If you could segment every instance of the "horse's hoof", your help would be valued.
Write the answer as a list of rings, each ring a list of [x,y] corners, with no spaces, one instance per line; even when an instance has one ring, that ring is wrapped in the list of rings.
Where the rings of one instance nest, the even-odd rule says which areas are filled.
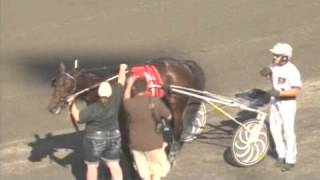
[[[176,165],[176,154],[169,154],[168,159],[169,162],[171,166],[172,167]]]
[[[169,157],[168,161],[171,163],[175,161],[176,161],[175,157],[170,157],[172,158]]]
[[[168,158],[169,163],[170,161],[170,164],[174,163],[176,160],[176,153],[171,153],[173,152],[169,153]]]
[[[175,160],[171,162],[170,161],[171,168],[175,166],[176,166],[176,160]]]

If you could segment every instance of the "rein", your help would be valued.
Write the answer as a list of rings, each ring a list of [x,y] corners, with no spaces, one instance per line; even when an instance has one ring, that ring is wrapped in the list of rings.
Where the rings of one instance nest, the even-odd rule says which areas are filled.
[[[120,65],[107,65],[109,66],[105,66],[96,68],[85,68],[80,70],[80,72],[84,73],[89,72],[98,71],[102,71],[110,69],[114,69]]]
[[[108,82],[113,80],[119,77],[117,76],[119,75],[115,75],[105,80],[95,84],[87,88],[81,90],[77,92],[74,91],[76,91],[77,83],[76,85],[76,80],[73,76],[68,73],[65,73],[65,75],[66,75],[74,81],[74,86],[72,91],[73,91],[74,93],[65,98],[67,98],[71,96],[75,96],[75,97],[83,93],[91,90],[92,89],[96,88],[103,82]],[[113,69],[119,65],[107,65],[109,66],[105,66],[98,68],[91,68],[81,69],[80,72],[98,71],[99,70]],[[148,60],[148,62],[135,64],[129,66],[132,66],[130,67],[136,66],[145,65],[151,62],[149,62]],[[128,70],[125,72],[127,73],[130,71]]]
[[[103,82],[108,82],[113,80],[119,77],[117,76],[119,75],[115,75],[105,80],[95,84],[89,87],[79,91],[75,93],[70,95],[71,96],[77,96],[92,89],[96,88]],[[127,74],[129,71],[126,71]]]
[[[117,78],[118,76],[119,75],[114,75],[116,76],[113,76],[105,80],[95,84],[89,87],[72,94],[67,97],[67,98],[72,96],[76,97],[81,94],[97,87],[103,82],[108,82],[113,80]],[[68,106],[68,116],[70,117],[72,124],[76,131],[76,132],[80,132],[79,127],[76,122],[71,113],[71,110],[72,104],[75,102],[71,102]],[[74,80],[74,86],[73,91],[75,91],[77,86],[76,87],[76,82],[75,78],[68,73],[65,73],[68,77]],[[127,74],[130,71],[126,71]]]
[[[83,93],[91,90],[92,89],[96,88],[103,82],[108,82],[113,80],[119,77],[117,76],[119,75],[115,75],[105,80],[95,84],[87,88],[81,90],[70,95],[68,96],[75,96],[75,97]],[[105,66],[98,68],[88,68],[80,70],[80,72],[98,71],[98,70],[115,69],[113,68],[118,67],[118,65],[108,65],[110,66]],[[76,91],[76,80],[73,76],[68,73],[65,73],[68,77],[74,80],[74,87],[72,91]],[[133,66],[145,65],[147,63],[137,63],[139,64],[134,64]],[[125,72],[127,73],[130,71],[128,70]]]

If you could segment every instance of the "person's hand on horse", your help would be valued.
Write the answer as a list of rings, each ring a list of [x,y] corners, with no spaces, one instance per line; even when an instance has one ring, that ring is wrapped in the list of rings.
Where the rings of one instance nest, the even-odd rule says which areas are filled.
[[[125,70],[129,67],[128,66],[127,64],[120,64],[120,70]]]
[[[126,78],[126,74],[128,71],[126,70],[128,66],[127,64],[120,64],[119,68],[118,79],[118,83],[123,86],[125,85]]]

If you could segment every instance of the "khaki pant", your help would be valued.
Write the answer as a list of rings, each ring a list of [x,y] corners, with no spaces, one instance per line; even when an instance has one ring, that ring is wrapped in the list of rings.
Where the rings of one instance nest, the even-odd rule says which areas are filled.
[[[151,175],[155,175],[161,177],[165,177],[168,173],[170,169],[170,164],[167,158],[167,156],[164,149],[168,145],[164,144],[162,148],[149,151],[143,151],[133,150],[131,151],[133,155],[136,167],[139,174],[141,178],[150,177]]]

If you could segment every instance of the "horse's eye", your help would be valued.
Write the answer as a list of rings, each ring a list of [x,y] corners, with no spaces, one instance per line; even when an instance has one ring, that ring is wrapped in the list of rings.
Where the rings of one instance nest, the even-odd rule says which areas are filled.
[[[56,82],[57,80],[56,79],[52,79],[51,84],[52,87],[55,87],[56,86]]]

